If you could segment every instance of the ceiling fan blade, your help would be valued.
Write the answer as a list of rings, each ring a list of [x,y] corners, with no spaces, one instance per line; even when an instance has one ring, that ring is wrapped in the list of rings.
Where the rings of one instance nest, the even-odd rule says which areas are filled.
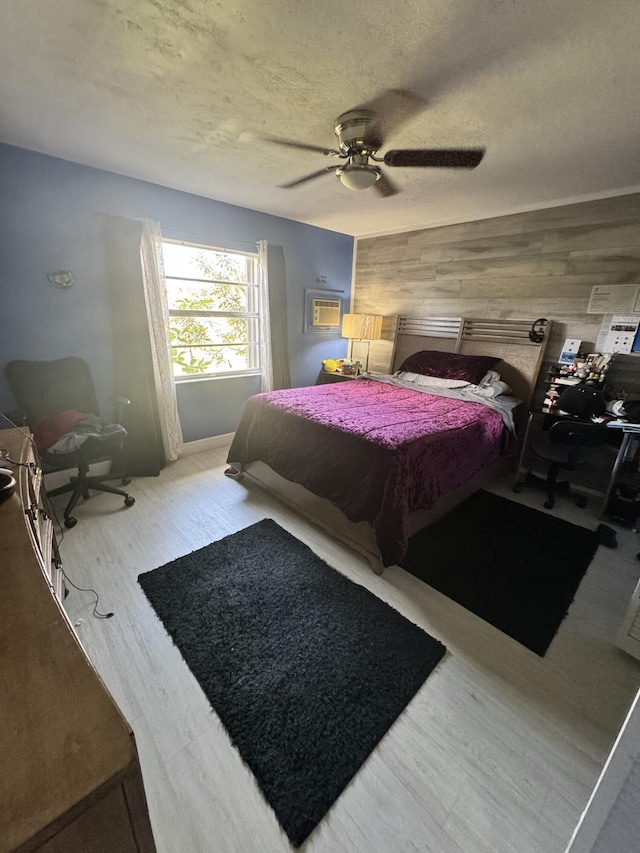
[[[389,197],[399,193],[400,191],[399,187],[393,182],[383,173],[381,173],[379,178],[376,182],[374,186],[379,195],[383,197]]]
[[[344,157],[341,152],[333,149],[322,148],[322,147],[304,143],[297,142],[269,136],[263,136],[262,139],[275,144],[291,148],[324,154],[326,156],[331,156]]]
[[[295,180],[279,186],[281,188],[291,188],[329,173],[334,173],[340,166],[335,166],[333,167],[326,167],[313,173],[307,175]]]
[[[395,167],[434,167],[457,168],[474,168],[479,165],[484,155],[484,149],[422,149],[408,150],[392,150],[387,152],[384,157],[385,165]]]

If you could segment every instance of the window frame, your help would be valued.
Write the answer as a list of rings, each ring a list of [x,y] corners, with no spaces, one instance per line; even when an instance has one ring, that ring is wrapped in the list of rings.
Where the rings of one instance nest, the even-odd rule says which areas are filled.
[[[243,256],[253,262],[247,265],[248,281],[243,282],[221,279],[200,278],[196,275],[190,277],[169,275],[163,269],[165,282],[194,282],[204,286],[219,284],[242,288],[246,290],[247,311],[230,311],[207,309],[174,309],[168,304],[169,322],[174,317],[216,318],[227,319],[241,318],[247,321],[247,341],[174,345],[170,342],[170,354],[174,379],[176,383],[261,375],[261,303],[259,265],[259,255],[256,246],[256,251],[217,246],[167,237],[161,237],[161,247],[164,267],[164,245],[168,244],[186,247],[190,249],[223,254],[233,256]],[[240,346],[248,348],[247,362],[250,366],[244,369],[220,370],[213,372],[186,374],[176,374],[176,365],[173,361],[174,350],[219,348]],[[168,288],[166,288],[168,303],[169,298]]]

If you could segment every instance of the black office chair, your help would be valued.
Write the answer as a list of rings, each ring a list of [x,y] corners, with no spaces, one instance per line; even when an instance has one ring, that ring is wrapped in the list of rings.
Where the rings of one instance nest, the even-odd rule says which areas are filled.
[[[585,507],[587,503],[586,496],[572,492],[568,481],[558,482],[558,476],[562,470],[573,471],[589,462],[589,458],[585,448],[594,448],[606,444],[610,434],[605,425],[571,418],[555,421],[548,430],[542,430],[534,434],[528,446],[538,458],[548,463],[548,467],[546,479],[536,476],[530,469],[525,479],[515,484],[512,490],[518,494],[523,486],[532,486],[544,489],[548,495],[543,507],[553,509],[556,493],[572,496],[579,507]]]
[[[130,480],[126,475],[114,473],[101,476],[89,476],[90,463],[115,459],[121,453],[127,431],[118,424],[107,425],[100,421],[98,405],[90,369],[85,361],[75,356],[49,361],[14,360],[5,366],[5,374],[17,405],[16,417],[33,431],[44,474],[76,467],[78,475],[72,476],[69,483],[48,492],[49,497],[70,493],[70,498],[64,511],[64,523],[67,528],[74,527],[78,520],[70,514],[80,499],[89,499],[91,490],[106,492],[124,497],[125,506],[131,507],[136,499],[123,490],[107,484],[105,480],[120,479],[125,486]],[[59,438],[65,452],[53,452],[50,448],[56,444]],[[57,435],[66,425],[68,429],[65,439]],[[91,417],[74,424],[79,417],[77,413]]]

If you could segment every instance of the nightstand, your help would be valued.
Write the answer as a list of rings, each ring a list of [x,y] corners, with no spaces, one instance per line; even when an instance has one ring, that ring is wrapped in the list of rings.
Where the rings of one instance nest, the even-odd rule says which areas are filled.
[[[353,380],[358,378],[358,374],[348,374],[337,371],[328,371],[323,368],[320,372],[316,383],[317,385],[334,383],[349,380]]]

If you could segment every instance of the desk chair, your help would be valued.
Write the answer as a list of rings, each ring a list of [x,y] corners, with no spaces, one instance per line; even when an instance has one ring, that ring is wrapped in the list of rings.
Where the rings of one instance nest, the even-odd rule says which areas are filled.
[[[104,424],[99,421],[98,405],[90,369],[85,361],[74,356],[51,361],[14,360],[5,366],[5,374],[18,408],[18,422],[28,425],[34,434],[44,474],[74,468],[78,471],[69,483],[48,492],[49,497],[70,493],[70,498],[64,511],[64,523],[67,528],[74,527],[78,520],[70,514],[80,499],[89,499],[91,490],[106,492],[124,497],[125,506],[130,507],[136,500],[125,491],[106,484],[106,480],[120,478],[125,486],[131,479],[112,473],[101,476],[89,476],[89,464],[100,461],[113,460],[123,447],[127,431],[119,425],[109,425],[109,430],[103,430]],[[48,452],[49,440],[40,439],[43,446],[38,446],[39,436],[43,436],[46,429],[59,428],[61,413],[74,412],[95,416],[97,429],[76,449],[62,453]]]
[[[544,507],[551,510],[554,506],[556,493],[572,496],[579,507],[586,507],[587,501],[584,496],[571,491],[569,481],[557,482],[561,470],[572,471],[587,464],[590,459],[584,448],[593,448],[604,445],[608,439],[609,435],[606,425],[566,418],[554,422],[550,428],[534,434],[530,441],[529,447],[537,457],[548,464],[546,479],[535,476],[532,471],[528,472],[525,479],[515,484],[512,490],[518,494],[523,486],[532,486],[544,489],[548,495]]]

